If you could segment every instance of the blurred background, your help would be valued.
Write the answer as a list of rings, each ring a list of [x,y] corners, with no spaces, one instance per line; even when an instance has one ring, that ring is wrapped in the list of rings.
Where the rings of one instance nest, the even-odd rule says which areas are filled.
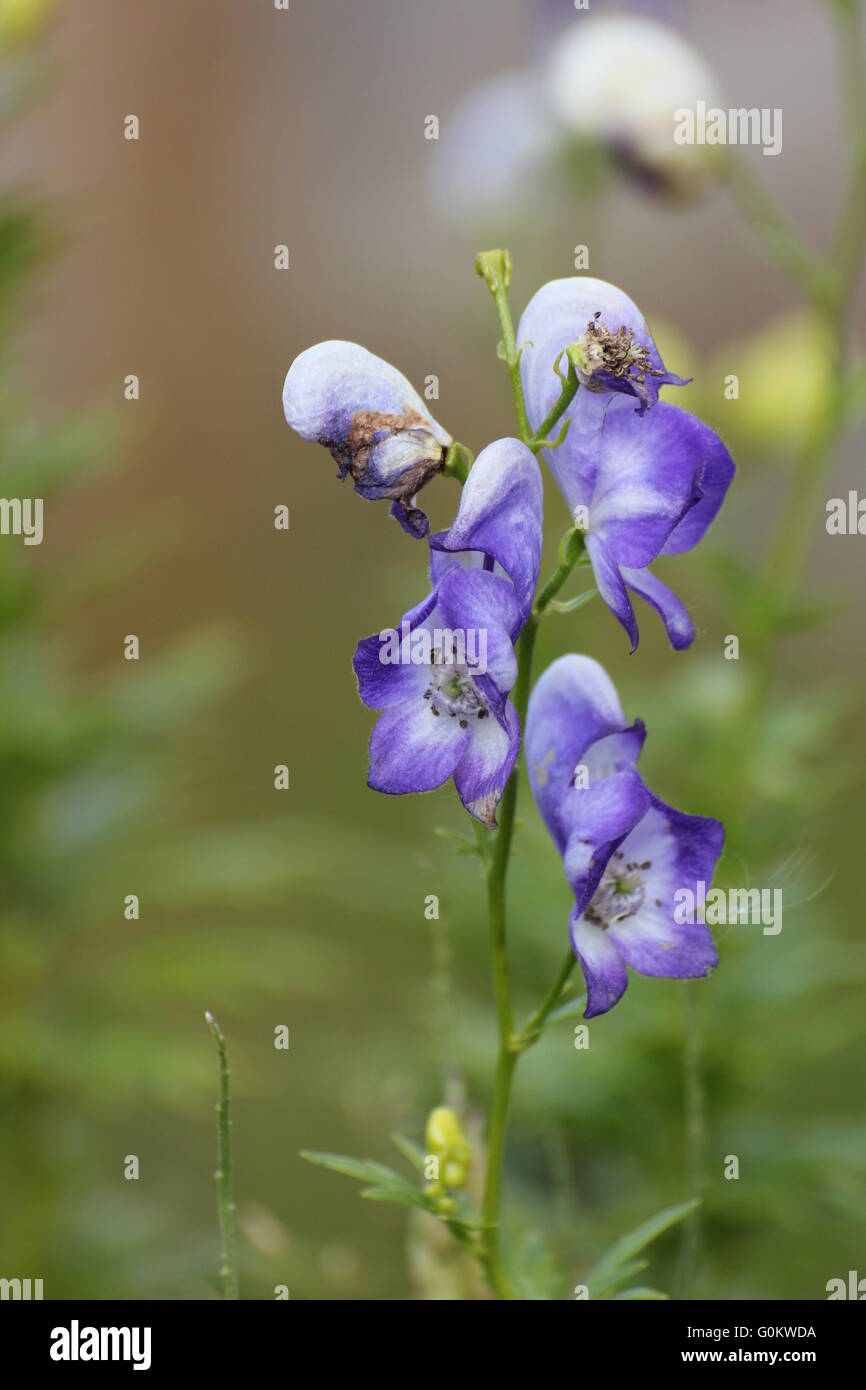
[[[473,90],[505,71],[529,73],[543,94],[547,58],[564,30],[613,12],[636,13],[677,28],[716,74],[723,105],[784,109],[783,153],[737,152],[810,243],[826,248],[848,161],[837,27],[843,0],[593,5],[589,17],[567,0],[294,0],[286,13],[267,0],[91,0],[0,4],[0,452],[3,495],[45,497],[44,545],[0,537],[0,1276],[43,1278],[45,1298],[216,1298],[215,1130],[216,1060],[202,1011],[212,1009],[227,1035],[232,1065],[242,1296],[353,1299],[481,1296],[473,1271],[452,1256],[432,1218],[359,1200],[356,1184],[303,1164],[299,1148],[330,1149],[400,1164],[388,1135],[422,1136],[425,1114],[446,1096],[460,1104],[479,1146],[495,1051],[483,888],[476,862],[433,831],[466,828],[452,789],[398,802],[365,790],[369,713],[358,703],[350,661],[358,637],[391,624],[426,591],[423,548],[337,479],[329,456],[291,434],[280,413],[281,382],[295,354],[329,336],[356,340],[398,365],[417,387],[438,375],[437,419],[474,450],[515,428],[491,302],[472,265],[482,245],[511,247],[515,320],[541,282],[574,272],[575,245],[588,246],[591,273],[618,283],[644,310],[671,369],[696,380],[678,399],[722,431],[740,471],[705,545],[661,569],[691,611],[699,635],[690,653],[672,654],[656,617],[643,612],[638,654],[599,601],[544,624],[536,669],[569,648],[598,657],[650,732],[641,770],[663,799],[728,824],[720,883],[784,889],[784,930],[721,929],[719,971],[695,988],[633,976],[623,1005],[591,1026],[589,1051],[574,1050],[571,1021],[554,1026],[518,1069],[503,1198],[511,1253],[532,1296],[564,1298],[619,1234],[668,1204],[702,1195],[701,1221],[654,1246],[649,1283],[693,1298],[811,1298],[864,1262],[864,950],[862,537],[826,534],[824,502],[860,485],[864,439],[855,409],[831,451],[819,497],[787,492],[833,384],[822,333],[720,180],[676,198],[572,145],[512,173],[498,135],[520,108],[506,102],[481,153],[455,127]],[[525,793],[512,880],[511,936],[519,1014],[537,1004],[566,948],[569,893],[556,855]],[[774,599],[767,550],[784,504],[798,536],[798,598]],[[546,478],[547,570],[569,516]],[[441,481],[424,494],[435,527],[449,524],[458,490]],[[122,659],[126,634],[140,637],[140,661]],[[740,661],[723,659],[726,635],[740,635]],[[274,790],[274,766],[290,767],[290,790]],[[124,918],[125,895],[140,895],[140,920]],[[723,397],[728,373],[740,376],[740,401]],[[273,529],[278,504],[290,507],[290,531]],[[140,140],[123,139],[126,115],[139,116]],[[288,1053],[272,1046],[277,1025],[291,1029]],[[276,245],[289,245],[290,270],[274,269]],[[740,1157],[740,1179],[723,1178],[726,1155]],[[425,920],[426,895],[439,895],[440,920]],[[140,377],[140,399],[123,398],[128,374]],[[129,1154],[140,1159],[139,1181],[123,1177]]]

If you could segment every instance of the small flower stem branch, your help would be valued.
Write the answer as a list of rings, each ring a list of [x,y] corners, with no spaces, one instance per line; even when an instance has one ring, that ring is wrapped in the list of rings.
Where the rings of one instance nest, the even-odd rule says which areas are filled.
[[[777,265],[784,275],[798,285],[810,301],[818,308],[827,309],[838,303],[838,281],[835,272],[809,248],[795,233],[784,214],[744,160],[731,156],[726,165],[725,174],[729,191],[761,243],[769,259]]]
[[[576,957],[570,948],[553,982],[537,1009],[531,1016],[522,1030],[513,1041],[513,1045],[521,1051],[532,1045],[537,1039],[546,1020],[558,1003],[576,965]]]
[[[826,475],[833,455],[833,446],[842,427],[844,384],[837,376],[797,459],[788,490],[767,555],[766,572],[780,598],[790,599],[796,591],[808,553],[802,529],[802,517],[815,517],[820,513]],[[838,371],[844,370],[840,361]]]
[[[511,279],[512,265],[510,254],[507,250],[498,250],[479,252],[475,262],[476,272],[484,279],[493,298],[499,322],[505,359],[509,372],[517,417],[519,436],[523,443],[531,447],[532,433],[528,419],[520,374],[519,357],[507,294]]]
[[[446,476],[456,478],[462,485],[466,482],[472,459],[470,451],[464,446],[454,441],[448,448],[446,453],[442,471]]]
[[[559,398],[530,441],[529,446],[534,453],[547,445],[553,447],[562,440],[553,441],[551,437],[553,431],[573,400],[579,388],[579,382],[573,364],[569,361],[567,375],[562,379],[563,383]]]
[[[232,1189],[233,1182],[231,1136],[230,1076],[224,1035],[213,1015],[207,1010],[204,1016],[217,1045],[220,1077],[219,1100],[216,1108],[218,1167],[215,1174],[218,1197],[218,1216],[221,1241],[220,1277],[224,1299],[235,1300],[239,1299],[236,1256],[235,1211]]]
[[[543,615],[548,606],[563,586],[585,550],[584,533],[576,529],[572,529],[565,533],[560,543],[557,567],[535,599],[531,617],[537,622]]]

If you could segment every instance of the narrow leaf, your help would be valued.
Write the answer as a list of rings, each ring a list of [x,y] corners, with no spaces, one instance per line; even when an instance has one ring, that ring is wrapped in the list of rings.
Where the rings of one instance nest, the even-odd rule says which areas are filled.
[[[598,591],[594,588],[585,591],[567,600],[552,599],[547,605],[548,609],[561,613],[570,613],[581,607],[595,597]]]
[[[648,1267],[649,1261],[644,1259],[640,1259],[621,1265],[606,1278],[592,1285],[591,1294],[594,1299],[608,1296],[611,1292]]]
[[[301,1151],[301,1157],[313,1164],[376,1186],[402,1186],[406,1180],[393,1170],[372,1160],[359,1160],[347,1156],[313,1151]]]
[[[567,1001],[554,1010],[547,1016],[544,1026],[564,1018],[571,1017],[577,1014],[583,1015],[587,1000],[586,992],[572,999]]]
[[[600,1284],[609,1288],[611,1276],[618,1269],[663,1233],[689,1215],[699,1203],[693,1200],[663,1210],[614,1243],[604,1255],[587,1280],[591,1297]]]
[[[413,1187],[408,1182],[399,1185],[375,1186],[362,1189],[360,1194],[362,1198],[375,1201],[386,1202],[418,1208],[430,1212],[435,1212],[432,1202],[418,1189]]]
[[[414,1168],[423,1174],[427,1156],[422,1148],[414,1141],[398,1133],[393,1133],[390,1138],[400,1152]]]
[[[642,1300],[665,1301],[669,1299],[669,1295],[649,1287],[635,1287],[614,1295],[613,1301],[635,1301]]]

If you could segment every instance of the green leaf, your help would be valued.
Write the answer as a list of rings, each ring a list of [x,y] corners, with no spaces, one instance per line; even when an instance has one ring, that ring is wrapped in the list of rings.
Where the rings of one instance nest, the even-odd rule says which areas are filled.
[[[699,1204],[697,1199],[662,1210],[613,1244],[605,1254],[586,1281],[591,1297],[598,1297],[598,1289],[609,1288],[617,1282],[616,1272],[642,1250],[666,1231],[689,1215]]]
[[[596,1299],[610,1295],[612,1291],[648,1267],[649,1261],[644,1259],[631,1261],[622,1265],[599,1283],[594,1284],[590,1292],[592,1297]]]
[[[398,1133],[393,1133],[390,1138],[400,1152],[414,1168],[423,1174],[427,1156],[422,1148],[414,1141]]]
[[[434,834],[439,838],[453,845],[456,853],[464,855],[475,854],[485,861],[488,856],[487,846],[480,838],[474,839],[455,830],[445,827],[434,827]]]
[[[567,600],[552,599],[547,606],[548,610],[560,613],[570,613],[581,607],[595,597],[598,592],[594,587],[581,593]]]
[[[612,1301],[632,1301],[643,1300],[666,1301],[671,1297],[667,1294],[649,1287],[634,1287],[614,1295]]]
[[[402,1182],[399,1186],[395,1184],[390,1184],[386,1186],[374,1186],[363,1189],[360,1194],[362,1198],[375,1201],[386,1202],[418,1208],[436,1215],[436,1210],[432,1200],[419,1190],[407,1182]]]
[[[301,1151],[301,1157],[313,1164],[378,1187],[387,1186],[400,1187],[406,1185],[401,1175],[386,1166],[371,1160],[360,1160],[347,1156],[321,1152]]]
[[[587,999],[586,992],[572,999],[567,1001],[551,1012],[547,1017],[544,1024],[545,1027],[553,1022],[576,1015],[582,1015],[586,1005]]]

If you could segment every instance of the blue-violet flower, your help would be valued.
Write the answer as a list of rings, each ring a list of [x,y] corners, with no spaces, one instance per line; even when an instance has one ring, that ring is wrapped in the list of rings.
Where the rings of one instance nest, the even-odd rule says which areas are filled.
[[[694,979],[709,974],[719,959],[705,923],[681,924],[675,920],[675,894],[685,888],[698,895],[698,883],[709,885],[723,845],[724,829],[717,820],[685,814],[663,803],[646,788],[635,767],[646,733],[640,720],[629,725],[612,682],[598,663],[585,656],[568,655],[556,660],[537,682],[530,699],[525,734],[526,760],[535,801],[559,852],[576,902],[569,919],[570,940],[587,982],[587,1018],[607,1012],[620,1000],[627,986],[627,965],[647,976]]]

